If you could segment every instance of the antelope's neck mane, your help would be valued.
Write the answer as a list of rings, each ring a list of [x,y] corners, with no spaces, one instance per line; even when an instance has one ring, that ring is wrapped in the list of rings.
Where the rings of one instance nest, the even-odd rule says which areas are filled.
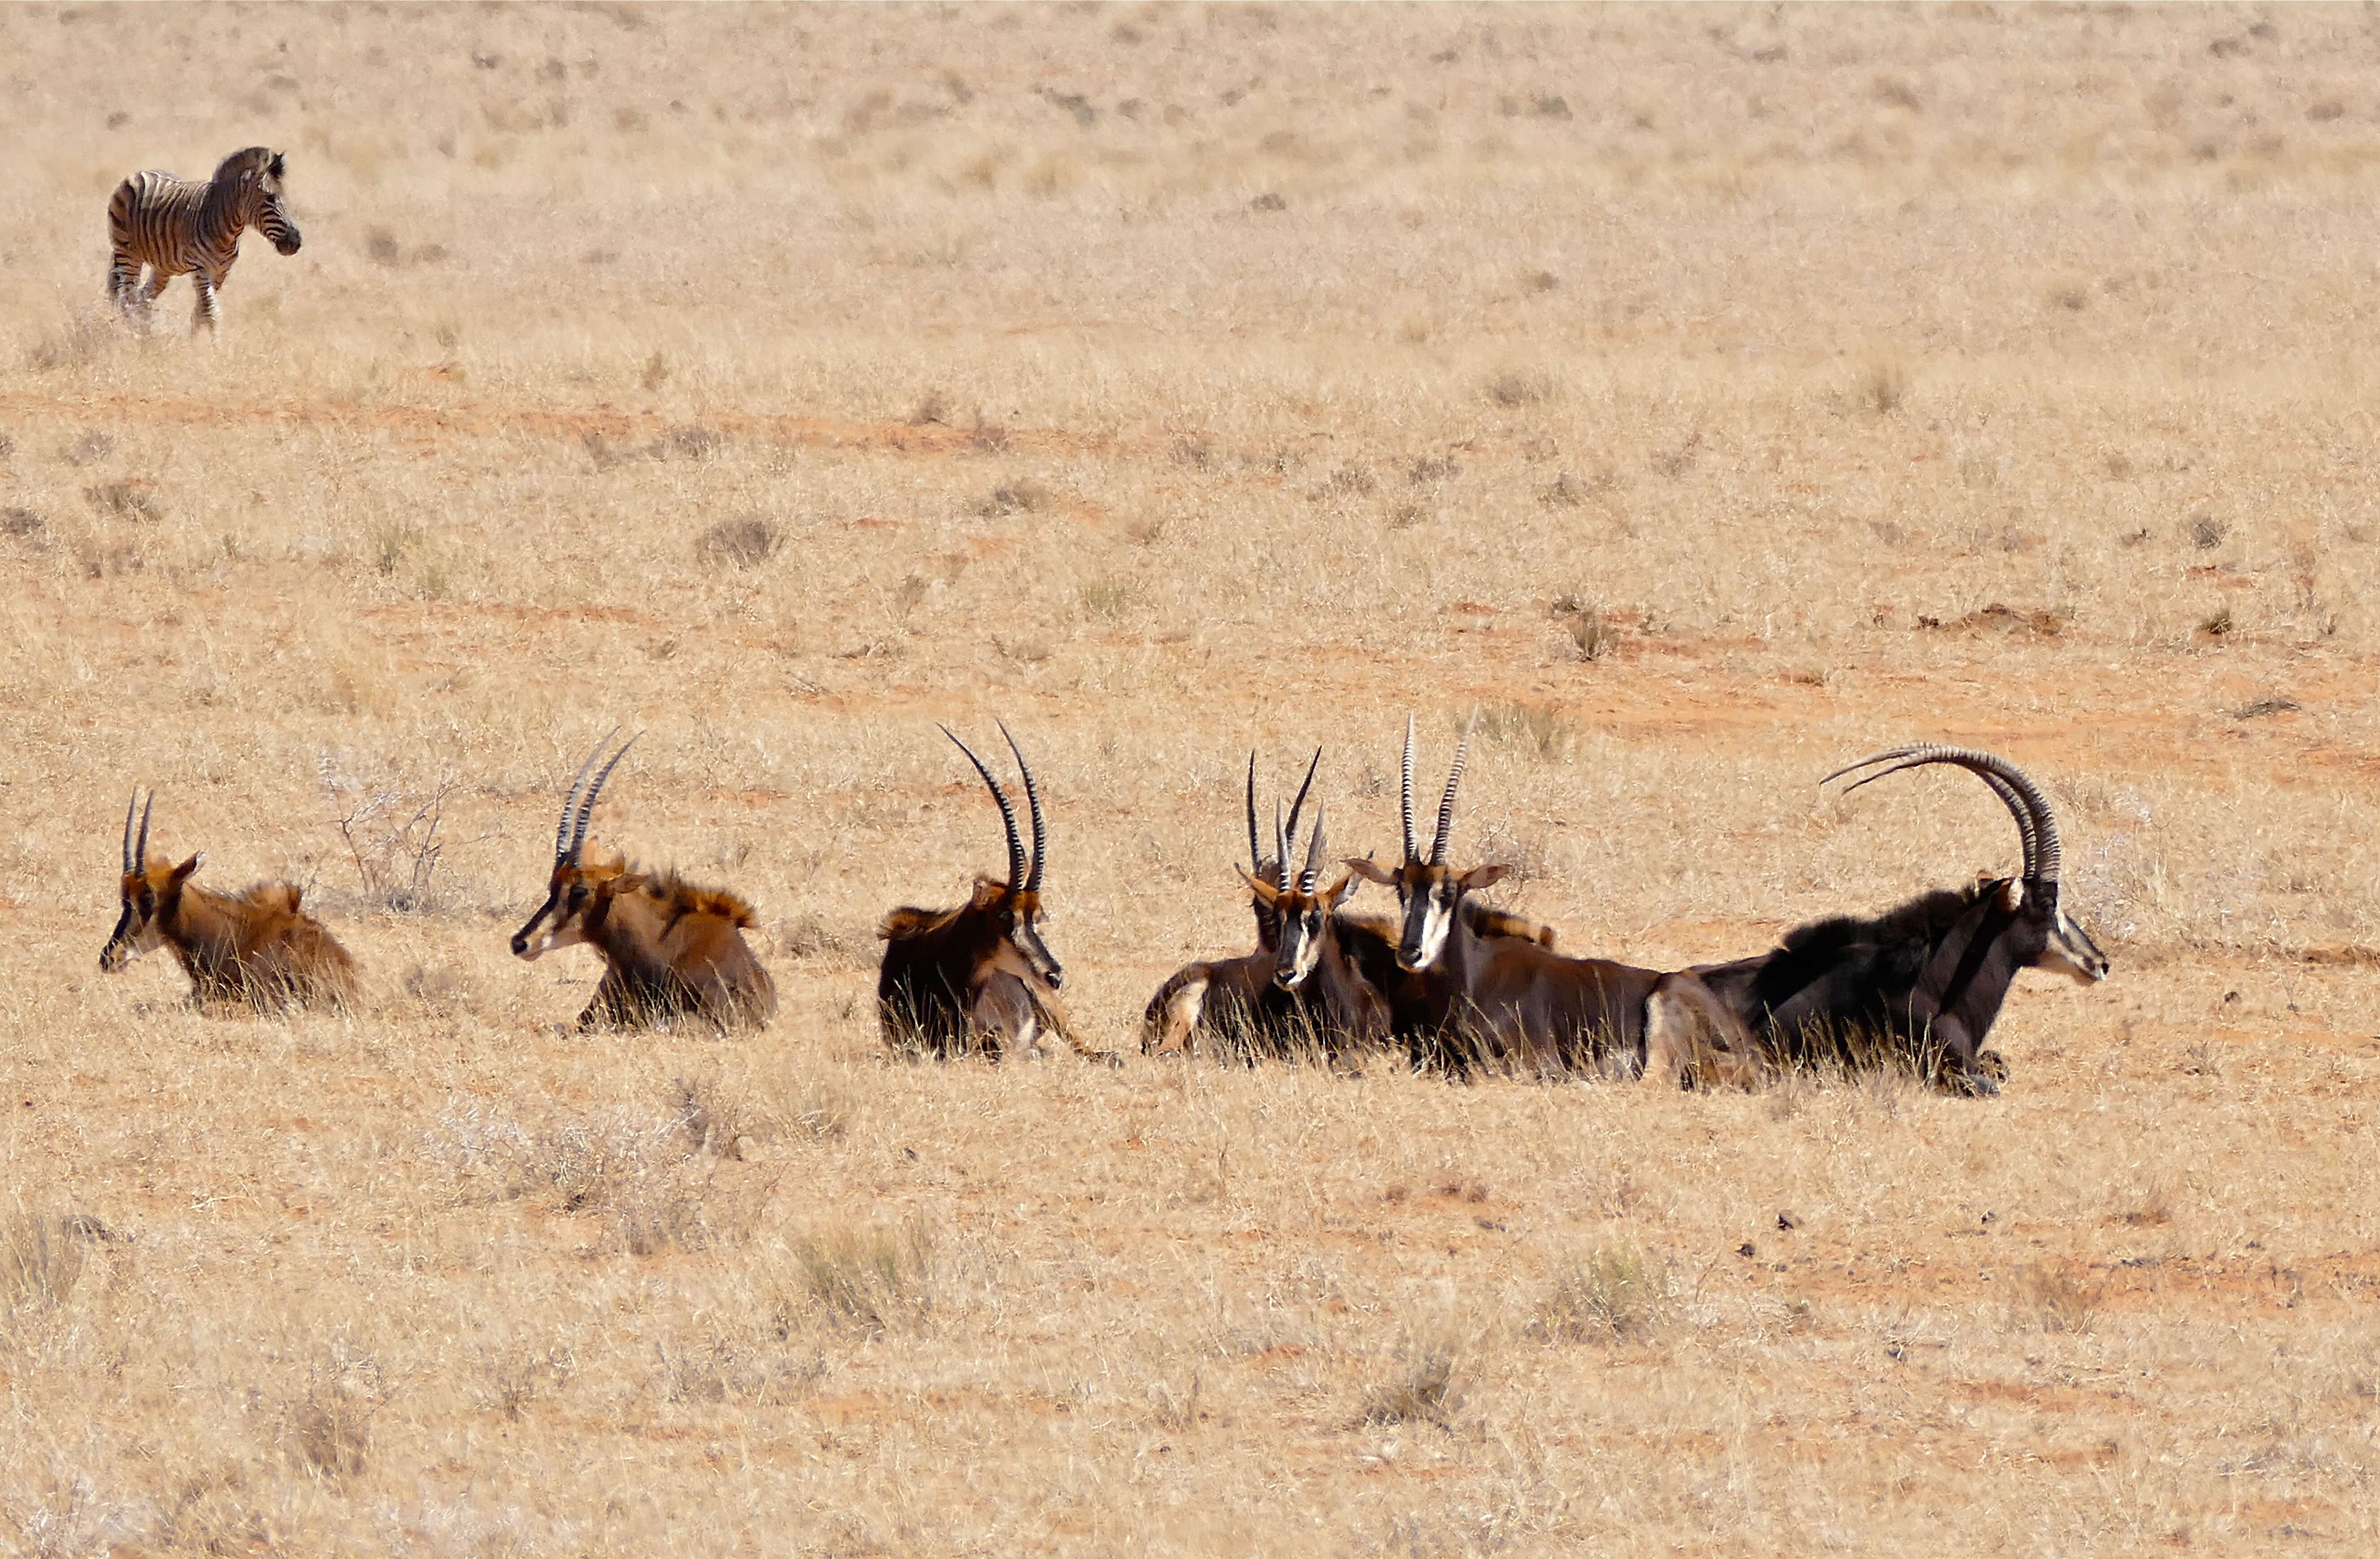
[[[651,875],[633,870],[622,877],[614,892],[636,892],[661,907],[672,920],[690,915],[710,915],[724,919],[741,929],[757,925],[757,914],[747,901],[724,889],[689,883],[673,869]]]

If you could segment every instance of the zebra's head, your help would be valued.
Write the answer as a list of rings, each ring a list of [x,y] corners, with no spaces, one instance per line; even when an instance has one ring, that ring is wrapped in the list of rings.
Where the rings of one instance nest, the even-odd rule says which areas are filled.
[[[246,224],[254,225],[285,257],[298,252],[302,242],[301,233],[288,213],[284,183],[285,169],[285,154],[261,147],[250,147],[231,154],[215,172],[217,183],[230,181],[237,186],[237,209]]]

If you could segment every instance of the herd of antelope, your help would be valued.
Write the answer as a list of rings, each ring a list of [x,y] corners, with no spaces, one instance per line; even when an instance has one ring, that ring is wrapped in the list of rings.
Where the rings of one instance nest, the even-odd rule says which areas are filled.
[[[1488,905],[1478,896],[1507,872],[1493,863],[1459,871],[1446,860],[1471,730],[1459,742],[1425,853],[1415,828],[1413,724],[1407,719],[1401,768],[1402,858],[1392,869],[1366,857],[1331,860],[1318,799],[1300,864],[1293,864],[1319,750],[1285,816],[1277,803],[1269,857],[1257,828],[1256,756],[1249,757],[1246,804],[1254,950],[1184,966],[1162,984],[1143,1016],[1144,1053],[1205,1048],[1249,1059],[1313,1056],[1337,1063],[1372,1052],[1450,1075],[1652,1077],[1670,1086],[1751,1084],[1781,1066],[1906,1064],[1962,1094],[1997,1094],[2007,1068],[1984,1044],[2018,971],[2034,967],[2091,985],[2107,977],[2108,959],[2060,905],[2057,819],[2041,790],[2007,760],[1973,749],[1922,743],[1876,753],[1826,777],[1860,786],[1917,766],[1951,765],[1979,776],[2014,816],[2022,852],[2018,875],[1923,894],[1877,916],[1821,919],[1789,931],[1775,949],[1744,960],[1661,971],[1556,951],[1554,929]],[[545,900],[510,941],[521,960],[584,943],[605,965],[578,1028],[641,1028],[690,1019],[726,1031],[765,1026],[777,1005],[773,981],[745,939],[755,912],[736,894],[638,868],[620,854],[587,859],[589,824],[605,784],[636,738],[613,748],[613,731],[582,763],[565,796]],[[1021,780],[1032,835],[1028,855],[1010,794],[977,752],[943,727],[990,790],[1005,828],[1006,878],[978,877],[966,901],[947,911],[899,906],[882,917],[878,1009],[885,1043],[898,1052],[943,1057],[1038,1049],[1052,1034],[1082,1055],[1115,1060],[1076,1040],[1056,998],[1063,971],[1041,935],[1047,834],[1040,789],[1022,749],[1001,725]],[[148,854],[152,804],[136,792],[124,823],[120,918],[100,958],[110,973],[151,949],[171,947],[202,1006],[347,1005],[357,997],[355,962],[285,882],[222,896],[192,884],[201,853],[176,864]],[[1393,890],[1399,915],[1371,919],[1342,908],[1363,879]]]

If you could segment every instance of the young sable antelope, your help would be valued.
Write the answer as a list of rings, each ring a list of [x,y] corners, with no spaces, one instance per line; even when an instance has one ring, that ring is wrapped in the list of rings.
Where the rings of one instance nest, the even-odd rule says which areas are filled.
[[[204,858],[198,852],[177,865],[147,856],[153,791],[145,804],[136,790],[128,809],[123,838],[120,917],[99,959],[103,971],[116,973],[133,958],[161,946],[170,947],[191,980],[197,1003],[239,1002],[261,1010],[298,1005],[346,1005],[356,994],[356,973],[352,959],[322,925],[298,909],[302,889],[285,882],[259,883],[234,896],[215,895],[188,883]],[[133,826],[136,806],[140,816],[137,841]]]
[[[1258,833],[1256,795],[1256,753],[1250,752],[1245,801],[1253,911],[1258,937],[1256,950],[1239,957],[1200,961],[1183,966],[1163,983],[1144,1009],[1143,1053],[1172,1053],[1186,1050],[1197,1036],[1254,1057],[1284,1052],[1294,1036],[1297,1003],[1291,992],[1274,983],[1281,922],[1263,881],[1286,876],[1286,863],[1264,857]],[[1318,748],[1290,812],[1285,834],[1293,839],[1321,755]]]
[[[622,744],[588,785],[586,777],[613,738],[608,734],[577,771],[562,810],[548,899],[510,941],[513,952],[528,961],[553,949],[581,943],[593,947],[605,960],[606,971],[577,1027],[651,1027],[681,1015],[701,1017],[724,1030],[764,1027],[776,1009],[774,983],[746,943],[743,931],[756,923],[753,909],[732,893],[690,885],[673,873],[650,874],[634,869],[620,854],[589,864],[582,859],[589,820],[602,786],[635,739]]]
[[[999,727],[1018,763],[1030,812],[1033,843],[1029,869],[1012,803],[985,763],[947,727],[939,728],[966,755],[991,792],[1003,820],[1008,855],[1006,882],[978,876],[967,903],[944,912],[904,905],[886,913],[877,933],[886,943],[879,982],[880,1018],[886,1045],[896,1051],[924,1050],[941,1058],[978,1051],[996,1058],[1009,1046],[1034,1050],[1045,1030],[1055,1033],[1079,1054],[1112,1059],[1088,1050],[1072,1034],[1054,998],[1063,972],[1040,935],[1046,829],[1036,780],[1021,750],[1003,724]]]

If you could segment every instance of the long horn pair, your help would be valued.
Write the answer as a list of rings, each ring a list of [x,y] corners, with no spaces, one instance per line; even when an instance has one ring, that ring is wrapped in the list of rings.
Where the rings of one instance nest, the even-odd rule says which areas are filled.
[[[1322,749],[1318,746],[1297,794],[1289,811],[1284,831],[1277,804],[1276,815],[1276,869],[1279,887],[1285,891],[1289,888],[1289,872],[1284,841],[1295,839],[1302,809],[1317,772]],[[1252,750],[1249,760],[1246,792],[1246,811],[1252,875],[1261,872],[1262,852],[1257,831],[1256,800],[1256,753]]]
[[[1036,780],[1025,755],[1003,722],[996,722],[1017,761],[1028,802],[1033,840],[1029,871],[1012,802],[982,759],[946,726],[939,727],[968,758],[986,783],[1002,813],[1009,858],[1008,885],[1013,891],[1037,892],[1042,880],[1046,841],[1046,828]]]
[[[1439,812],[1427,864],[1441,864],[1450,838],[1454,804],[1467,757],[1467,747],[1475,728],[1480,712],[1475,704],[1458,745]],[[1421,861],[1414,832],[1413,783],[1415,720],[1409,714],[1401,768],[1401,819],[1406,861]]]
[[[2056,884],[2061,868],[2061,853],[2053,809],[2043,792],[2022,770],[1998,755],[1978,750],[1932,743],[1912,743],[1870,755],[1827,776],[1821,785],[1866,767],[1876,769],[1852,782],[1844,792],[1904,769],[1934,764],[1949,764],[1980,776],[2009,809],[2020,830],[2023,857],[2022,872],[2025,880]]]
[[[145,870],[150,826],[150,807],[153,806],[153,789],[150,792],[147,805],[142,804],[140,790],[137,786],[128,802],[123,838],[123,874],[128,876]],[[135,840],[134,814],[137,807],[140,813],[137,845]]]
[[[587,778],[620,730],[616,725],[598,744],[575,775],[563,807],[556,838],[556,862],[576,866],[579,862],[596,801],[613,768],[642,732],[622,743],[589,783]],[[586,785],[585,795],[580,794],[582,785]]]

